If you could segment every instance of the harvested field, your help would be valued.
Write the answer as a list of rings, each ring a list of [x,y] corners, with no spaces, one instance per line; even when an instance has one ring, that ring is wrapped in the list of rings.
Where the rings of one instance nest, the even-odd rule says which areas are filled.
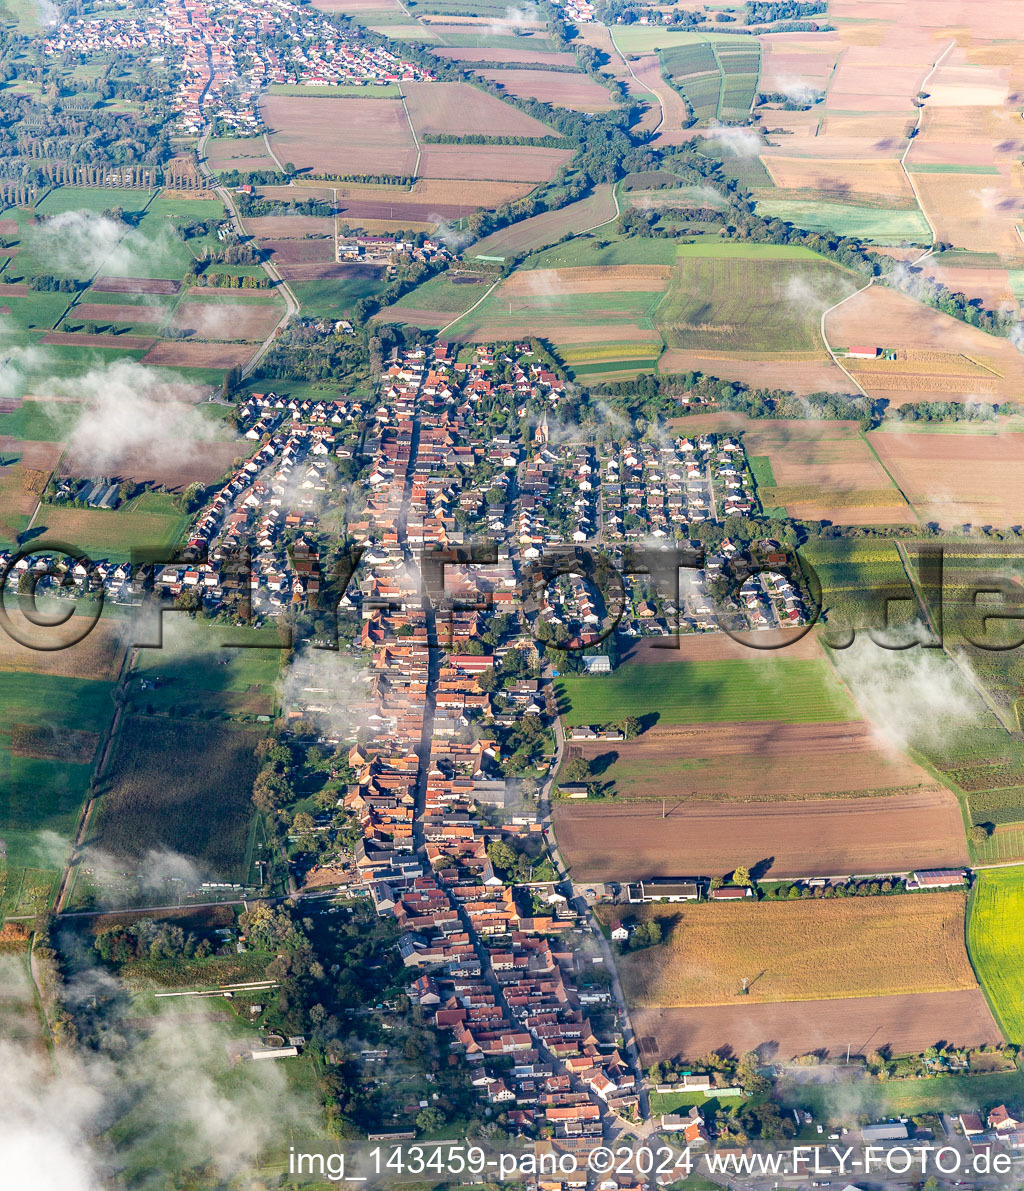
[[[872,444],[894,478],[925,519],[949,528],[964,523],[1005,527],[1019,523],[1024,509],[1024,433],[1010,432],[988,435],[916,433],[898,428],[872,435]]]
[[[468,63],[485,62],[514,63],[528,65],[532,64],[565,67],[576,70],[576,59],[573,53],[563,52],[500,49],[487,47],[468,47],[454,48],[438,46],[432,47],[431,52],[439,57]]]
[[[608,90],[586,75],[552,71],[520,69],[510,70],[494,70],[486,69],[478,72],[480,76],[500,85],[506,93],[519,97],[533,99],[570,109],[587,112],[600,112],[610,110],[616,106]]]
[[[553,128],[504,103],[498,98],[467,83],[413,83],[403,83],[402,88],[410,118],[418,136],[440,134],[533,137],[559,136]],[[571,76],[548,72],[547,77],[556,80]]]
[[[28,515],[32,513],[60,457],[62,448],[59,443],[25,441],[2,436],[0,440],[0,458],[13,451],[21,455],[18,463],[0,467],[0,516],[13,513]]]
[[[726,380],[737,381],[751,386],[790,391],[800,394],[808,394],[826,391],[856,394],[856,388],[828,356],[817,353],[760,353],[766,358],[748,358],[739,353],[715,352],[668,348],[659,363],[659,370],[666,374],[697,371]]]
[[[609,342],[610,330],[609,325],[580,325],[575,327],[550,328],[546,333],[557,346],[570,344],[603,343]],[[613,328],[615,342],[640,343],[649,343],[660,351],[661,341],[656,332],[635,326],[619,324]]]
[[[367,185],[338,187],[337,199],[340,216],[351,221],[382,220],[402,220],[405,227],[409,221],[425,221],[434,225],[442,218],[460,218],[479,208],[493,208],[527,194],[534,188],[530,182],[499,182],[433,179],[420,178],[408,189]]]
[[[906,177],[897,160],[872,161],[811,159],[764,155],[762,159],[776,186],[785,189],[806,189],[818,191],[830,198],[843,199],[856,195],[871,194],[878,195],[910,205],[914,204],[914,194]]]
[[[434,179],[459,179],[501,181],[548,182],[573,155],[571,150],[537,147],[457,145],[425,145],[422,151],[419,173],[424,177]]]
[[[178,442],[175,452],[155,450],[156,458],[132,458],[119,460],[115,474],[118,479],[128,479],[140,484],[146,483],[164,487],[172,491],[181,491],[194,481],[207,486],[222,477],[231,467],[235,458],[249,455],[253,445],[245,440]],[[61,461],[61,475],[86,475],[91,468],[86,460],[79,461],[69,449]]]
[[[661,805],[556,805],[555,817],[560,847],[577,880],[633,880],[655,876],[674,877],[686,873],[727,873],[738,863],[772,857],[771,878],[894,872],[965,865],[968,861],[962,820],[955,796],[945,789],[892,796],[749,804],[683,805],[663,819]]]
[[[276,171],[278,167],[268,152],[262,136],[255,137],[210,137],[206,144],[206,162],[214,172],[267,170]]]
[[[715,724],[696,727],[655,727],[630,742],[574,742],[572,747],[589,759],[601,758],[597,769],[601,783],[613,783],[616,797],[687,805],[699,801],[774,802],[836,796],[863,796],[938,789],[935,780],[902,754],[880,742],[874,728],[862,721],[817,725],[770,723]]]
[[[0,671],[15,671],[65,677],[114,681],[119,670],[126,650],[128,634],[125,622],[111,617],[102,617],[82,640],[65,648],[43,651],[29,648],[15,641],[6,633],[0,633]],[[47,629],[47,639],[52,642],[73,641],[82,631],[82,624],[73,619],[63,628]]]
[[[709,902],[681,905],[644,905],[633,912],[639,921],[660,921],[666,937],[662,945],[625,955],[616,962],[628,1003],[642,1009],[734,1004],[744,976],[750,981],[745,1004],[964,990],[978,988],[965,946],[964,926],[967,897],[963,891],[941,891],[922,895],[829,899]],[[607,907],[601,918],[618,917],[618,911]]]
[[[175,280],[123,277],[112,277],[100,276],[92,284],[92,289],[103,292],[173,295],[178,293],[181,283]]]
[[[799,630],[783,629],[779,630],[759,630],[743,634],[743,640],[738,640],[724,632],[685,633],[678,637],[678,648],[663,648],[664,639],[641,638],[633,640],[620,655],[620,664],[650,664],[684,661],[714,661],[735,660],[748,661],[759,656],[753,650],[771,644],[776,655],[791,659],[808,660],[820,659],[824,654],[816,634]],[[748,646],[745,642],[752,639],[754,646]]]
[[[599,186],[587,197],[560,209],[534,216],[504,228],[477,242],[466,253],[470,256],[515,256],[528,251],[535,251],[559,241],[568,233],[578,234],[614,219],[616,211],[611,186]]]
[[[379,174],[412,175],[416,161],[415,145],[402,101],[385,99],[297,97],[268,94],[261,98],[261,108],[276,155],[283,161],[291,161],[301,168],[310,167],[316,172],[347,174]]]
[[[83,302],[74,307],[70,317],[72,322],[91,321],[101,324],[115,323],[119,322],[135,324],[161,324],[168,311],[168,306],[150,304],[128,305]]]
[[[937,238],[958,247],[979,251],[1019,254],[1023,246],[1016,229],[1024,216],[1024,200],[1021,196],[1021,176],[1018,168],[1012,176],[970,175],[947,173],[918,173],[913,177],[921,198],[921,203],[935,225]]]
[[[886,348],[959,354],[999,374],[991,380],[992,399],[1015,401],[1024,387],[1024,359],[1009,340],[992,336],[919,303],[909,296],[883,286],[872,286],[830,314],[827,319],[826,331],[833,346],[866,343]],[[944,393],[937,400],[949,400],[956,389],[943,389],[934,383],[934,376],[922,375],[917,382],[908,382],[905,375],[883,384],[886,378],[870,375],[861,381],[873,396],[885,397],[894,404],[929,399],[922,396],[923,392]],[[984,392],[988,382],[980,378],[971,381],[975,393]],[[869,363],[871,372],[876,372],[882,367]]]
[[[887,1046],[893,1055],[918,1054],[943,1040],[966,1048],[1003,1041],[980,989],[946,992],[838,999],[814,1002],[812,1006],[799,1002],[633,1011],[631,1018],[646,1063],[679,1056],[695,1058],[716,1050],[740,1054],[760,1047],[766,1058],[786,1059],[814,1052],[835,1057],[845,1056],[849,1044],[852,1054],[863,1055]]]
[[[355,265],[348,262],[327,262],[289,265],[278,265],[277,270],[286,281],[306,281],[348,279],[377,279],[384,274],[384,266],[368,265]]]
[[[92,334],[51,331],[45,334],[40,341],[44,345],[77,347],[84,348],[96,348],[119,349],[125,351],[137,350],[144,351],[150,348],[154,342],[153,338],[122,334],[116,336],[108,334]]]
[[[518,295],[550,296],[559,295],[657,291],[664,287],[673,272],[669,266],[655,265],[622,265],[551,269],[520,270],[512,274],[502,285],[502,298]]]
[[[944,286],[952,292],[961,292],[973,298],[980,298],[985,306],[992,308],[1017,306],[1008,269],[998,266],[994,267],[946,265],[928,259],[919,270],[912,271],[919,272]]]
[[[245,219],[245,229],[253,236],[261,240],[300,238],[307,236],[334,236],[334,219],[326,216],[282,215],[280,216],[267,216]]]
[[[862,436],[855,422],[788,421],[772,423],[752,423],[744,433],[744,445],[749,457],[768,459],[768,484],[758,475],[758,496],[765,507],[785,507],[791,516],[809,520],[828,520],[838,524],[877,523],[913,524],[915,517]]]
[[[269,239],[261,241],[261,248],[272,254],[274,265],[288,265],[312,263],[336,263],[335,240],[331,237],[300,239]]]
[[[13,723],[10,729],[10,751],[13,755],[81,764],[87,764],[93,761],[100,739],[100,733],[49,724],[32,725]]]
[[[797,85],[824,91],[837,58],[842,49],[842,42],[838,37],[816,34],[802,37],[778,37],[770,35],[760,37],[761,55],[760,90],[764,92],[782,92]]]
[[[177,305],[171,326],[201,339],[241,339],[261,341],[270,333],[280,320],[282,312],[278,304],[258,303],[225,303],[218,301],[192,301],[186,300]]]
[[[688,120],[689,116],[684,98],[664,79],[657,54],[648,54],[631,60],[630,65],[637,80],[642,87],[656,94],[661,113],[661,124],[655,136],[655,143],[665,145],[680,144],[692,138],[693,132],[683,130],[683,126]]]
[[[227,368],[244,365],[253,353],[252,346],[211,343],[192,343],[181,341],[161,341],[152,346],[141,361],[146,364],[176,367]]]

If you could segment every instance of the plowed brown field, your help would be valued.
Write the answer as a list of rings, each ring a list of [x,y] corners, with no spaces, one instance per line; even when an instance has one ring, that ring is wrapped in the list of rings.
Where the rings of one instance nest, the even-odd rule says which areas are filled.
[[[748,723],[653,728],[635,740],[618,743],[573,742],[587,758],[607,758],[599,779],[614,782],[617,798],[667,800],[674,805],[704,801],[772,802],[820,797],[824,795],[855,796],[873,792],[938,790],[934,780],[905,756],[881,744],[867,723],[794,724]]]
[[[728,1050],[738,1054],[761,1047],[766,1057],[790,1058],[814,1052],[845,1056],[848,1045],[853,1055],[862,1055],[888,1046],[893,1054],[918,1054],[941,1040],[969,1048],[1003,1041],[980,989],[945,992],[785,1003],[643,1010],[633,1012],[632,1021],[645,1063],[678,1056],[696,1058],[713,1051]]]
[[[557,804],[555,814],[559,844],[577,880],[635,880],[643,877],[727,873],[738,863],[753,864],[771,857],[771,877],[832,876],[855,873],[879,873],[962,865],[968,862],[962,820],[955,796],[943,789],[891,796],[748,804],[718,803],[683,804],[663,818],[661,805]]]

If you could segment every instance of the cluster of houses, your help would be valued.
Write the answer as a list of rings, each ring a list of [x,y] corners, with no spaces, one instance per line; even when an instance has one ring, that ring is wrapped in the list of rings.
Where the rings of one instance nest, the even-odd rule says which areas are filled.
[[[395,258],[423,263],[450,262],[456,259],[456,254],[442,241],[427,237],[420,243],[387,235],[353,235],[337,236],[335,243],[335,255],[338,262],[356,261],[386,265],[390,268],[395,267]]]
[[[77,17],[56,24],[42,41],[44,52],[54,56],[72,55],[82,58],[119,51],[149,52],[178,65],[180,77],[174,98],[182,131],[197,135],[212,118],[224,131],[253,132],[262,128],[257,97],[269,84],[298,84],[307,86],[356,85],[375,86],[401,81],[433,81],[434,75],[385,47],[368,45],[356,34],[341,31],[316,9],[286,0],[266,0],[255,6],[236,0],[171,0],[131,18],[120,15]]]
[[[959,1122],[964,1135],[976,1152],[984,1151],[997,1144],[1016,1150],[1024,1150],[1024,1115],[1017,1110],[1009,1108],[1003,1103],[990,1109],[984,1117],[979,1112],[967,1112],[959,1114]]]
[[[444,632],[411,564],[415,547],[448,544],[451,526],[438,496],[448,490],[453,464],[487,467],[490,454],[509,447],[474,438],[471,423],[474,399],[485,400],[493,358],[485,349],[460,367],[442,346],[405,352],[385,369],[373,433],[367,440],[368,493],[362,515],[348,526],[366,545],[373,571],[359,583],[361,629],[357,641],[372,678],[363,731],[347,757],[356,777],[343,799],[362,827],[355,849],[355,866],[378,912],[393,916],[401,930],[399,952],[413,979],[409,994],[470,1064],[482,1095],[506,1111],[512,1129],[533,1135],[542,1125],[564,1149],[599,1144],[606,1112],[636,1106],[636,1075],[613,1042],[594,1031],[575,981],[577,956],[570,939],[580,919],[551,885],[516,886],[508,873],[497,872],[487,850],[497,840],[519,849],[543,843],[535,809],[512,805],[497,735],[487,735],[491,696],[479,682],[511,649],[524,648],[515,601],[500,598],[514,578],[507,561],[485,580],[467,566],[451,566],[452,585],[468,603],[488,595],[490,608],[462,612],[453,607]],[[510,707],[540,713],[536,681],[511,686]],[[514,622],[505,639],[486,647],[481,637],[492,616],[508,612]],[[431,647],[443,647],[435,674],[430,663]],[[484,732],[465,732],[472,718],[484,723]],[[604,989],[590,1003],[611,1003]]]
[[[703,435],[694,438],[680,437],[665,445],[646,442],[618,442],[602,461],[601,491],[606,529],[624,539],[681,537],[690,524],[714,520],[727,515],[747,516],[755,511],[742,446],[732,438]]]
[[[566,20],[572,23],[588,23],[595,20],[595,14],[594,5],[588,0],[564,0],[562,7]]]

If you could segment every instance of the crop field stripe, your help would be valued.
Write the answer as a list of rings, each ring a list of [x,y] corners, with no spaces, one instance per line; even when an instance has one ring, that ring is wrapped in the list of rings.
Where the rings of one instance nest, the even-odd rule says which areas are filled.
[[[1024,866],[981,872],[969,898],[966,935],[969,954],[977,976],[994,1015],[1008,1041],[1014,1043],[1024,1042]]]

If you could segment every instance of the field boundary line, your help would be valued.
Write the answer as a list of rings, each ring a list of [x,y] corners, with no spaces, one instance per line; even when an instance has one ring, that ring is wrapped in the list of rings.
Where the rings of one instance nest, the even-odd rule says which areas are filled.
[[[913,264],[924,259],[933,252],[937,237],[936,229],[925,208],[911,172],[907,169],[906,161],[915,142],[917,134],[920,130],[925,110],[923,99],[919,107],[913,135],[908,140],[908,144],[898,161],[911,188],[920,211],[928,224],[931,235],[931,248]],[[957,44],[954,38],[934,62],[922,81],[918,91],[924,91],[928,83],[946,56]]]
[[[474,304],[453,319],[449,323],[445,323],[442,328],[434,332],[437,335],[444,335],[444,332],[449,330],[453,326],[475,310],[495,287],[500,286],[504,278],[500,278],[491,285],[486,292],[482,294],[480,298],[477,298]]]
[[[399,82],[399,89],[403,108],[411,134],[413,138],[417,154],[415,164],[412,172],[414,176],[418,176],[422,153],[422,149],[408,109],[406,97]]]
[[[904,491],[882,459],[864,431],[858,430],[859,435],[894,487],[904,500],[920,524],[922,520],[921,516],[916,507]]]

